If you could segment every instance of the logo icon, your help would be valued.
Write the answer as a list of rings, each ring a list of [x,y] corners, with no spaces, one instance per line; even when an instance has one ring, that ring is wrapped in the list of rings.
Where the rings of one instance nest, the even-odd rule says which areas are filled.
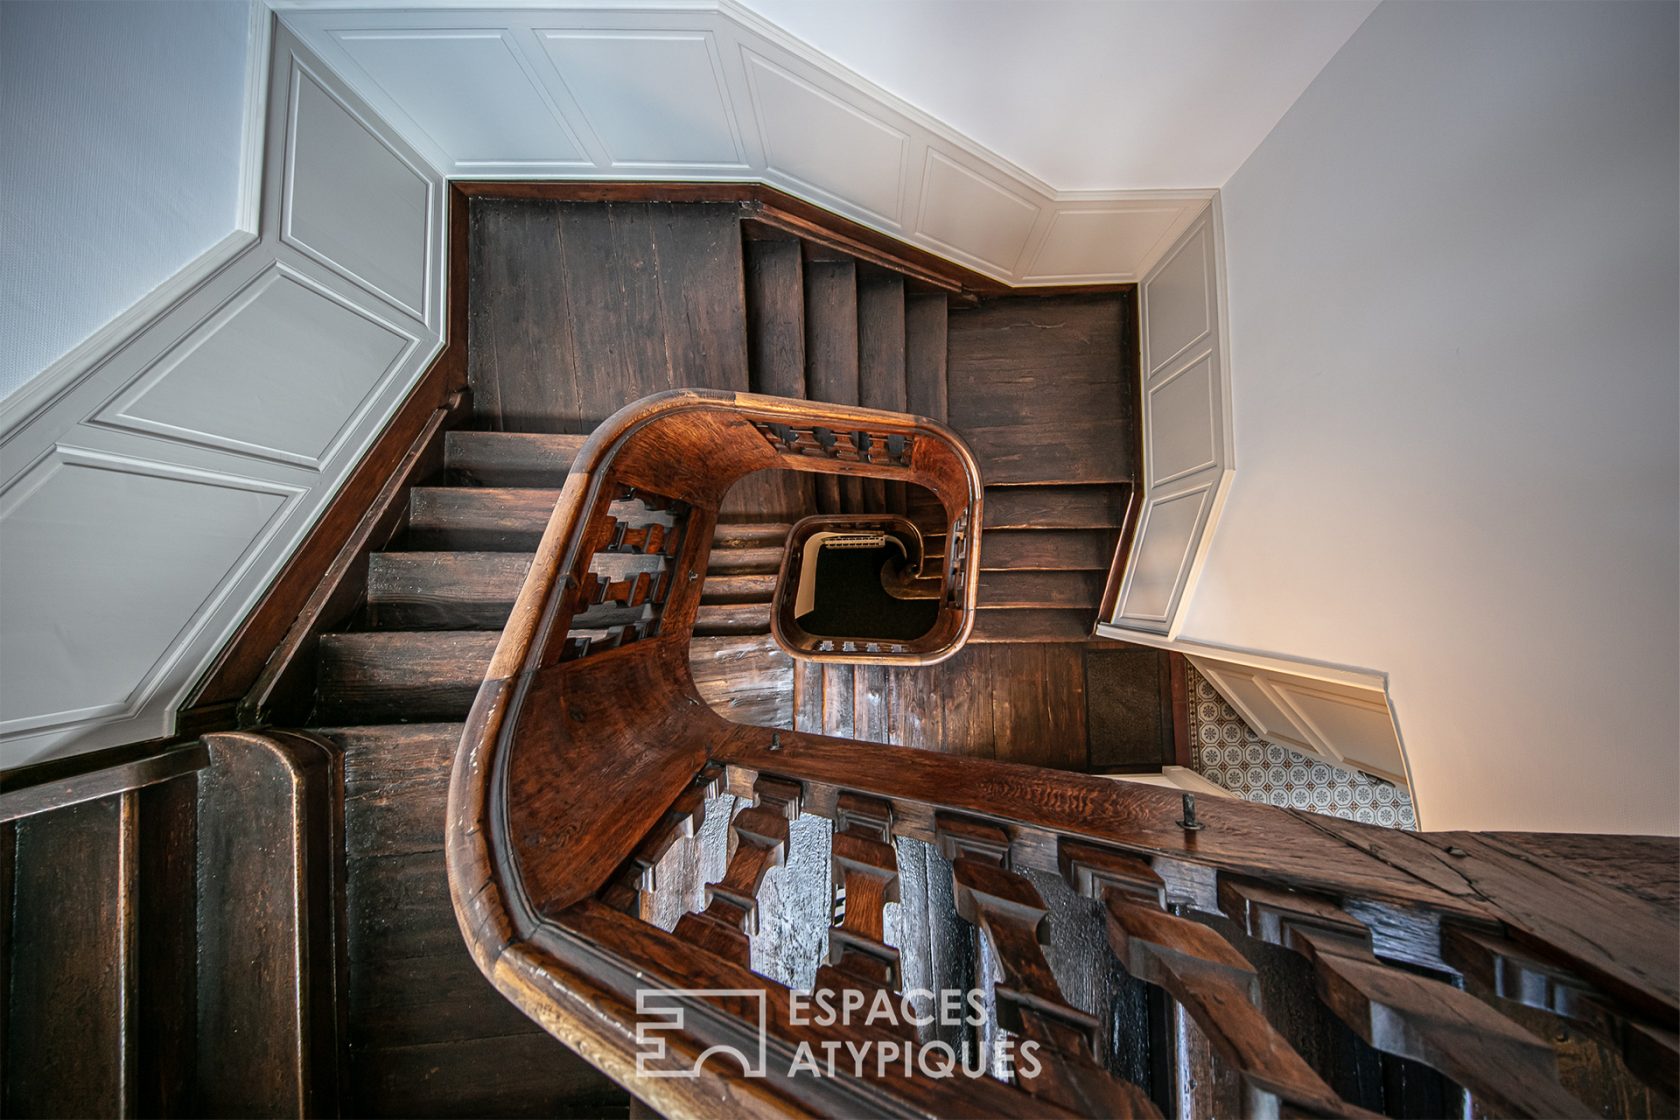
[[[637,993],[636,1072],[638,1077],[661,1078],[696,1078],[709,1057],[719,1054],[730,1055],[739,1063],[749,1078],[761,1078],[767,1075],[767,994],[761,989],[639,989]],[[670,1035],[684,1031],[688,1003],[705,997],[724,998],[750,1002],[756,1006],[756,1052],[751,1056],[732,1044],[718,1044],[701,1051],[688,1066],[669,1067],[667,1041]]]

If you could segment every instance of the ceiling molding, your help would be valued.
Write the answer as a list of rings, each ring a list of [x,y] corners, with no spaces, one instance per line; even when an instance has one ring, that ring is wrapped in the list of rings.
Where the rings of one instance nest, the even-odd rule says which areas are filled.
[[[269,0],[286,24],[447,177],[465,179],[752,181],[765,183],[1012,286],[1136,282],[1201,214],[1216,190],[1061,191],[874,84],[733,0],[661,0],[655,4],[594,1],[579,7],[517,2],[468,9],[449,2],[345,3],[338,0]],[[516,105],[485,94],[497,90],[519,92]]]

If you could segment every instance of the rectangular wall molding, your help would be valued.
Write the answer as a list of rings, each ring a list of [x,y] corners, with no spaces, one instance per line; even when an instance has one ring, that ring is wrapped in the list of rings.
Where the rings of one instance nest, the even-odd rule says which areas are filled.
[[[1222,305],[1222,266],[1217,199],[1200,214],[1139,285],[1142,335],[1144,484],[1139,524],[1109,625],[1173,638],[1205,557],[1235,466]]]
[[[171,734],[175,711],[438,351],[443,320],[444,181],[425,157],[302,43],[260,5],[264,51],[255,64],[247,140],[261,158],[247,159],[247,224],[7,402],[0,416],[0,607],[0,768]]]
[[[834,61],[733,0],[662,0],[634,5],[473,7],[416,0],[400,7],[322,5],[312,0],[270,0],[286,22],[390,124],[450,178],[721,180],[763,182],[1011,285],[1135,282],[1150,271],[1203,209],[1215,191],[1061,191]]]

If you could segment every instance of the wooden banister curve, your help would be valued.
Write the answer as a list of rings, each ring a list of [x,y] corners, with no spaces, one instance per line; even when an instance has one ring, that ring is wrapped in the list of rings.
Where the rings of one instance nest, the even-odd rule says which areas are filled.
[[[1088,776],[733,723],[702,702],[688,671],[688,648],[719,505],[731,483],[758,469],[788,469],[898,480],[933,490],[952,525],[965,518],[976,537],[944,577],[963,593],[945,600],[930,661],[959,649],[973,623],[982,483],[969,450],[947,427],[916,417],[742,394],[680,390],[640,400],[601,425],[576,457],[465,728],[449,790],[447,851],[452,898],[464,937],[483,974],[535,1021],[666,1115],[1152,1115],[1157,1107],[1137,1086],[1109,1074],[1086,1012],[1066,1002],[1038,946],[1047,909],[1027,874],[1057,876],[1109,914],[1111,937],[1141,978],[1188,1002],[1258,1099],[1332,1115],[1363,1113],[1335,1096],[1266,1023],[1241,954],[1187,915],[1225,915],[1257,883],[1282,921],[1309,930],[1313,915],[1336,914],[1339,958],[1323,933],[1280,941],[1312,957],[1351,1020],[1355,1010],[1411,1025],[1395,1052],[1429,1062],[1451,1026],[1498,1013],[1439,980],[1383,983],[1392,961],[1451,977],[1443,943],[1521,944],[1631,1025],[1648,1076],[1668,1077],[1672,1043],[1676,1008],[1673,914],[1555,867],[1532,877],[1533,889],[1569,893],[1615,913],[1549,910],[1521,891],[1522,863],[1504,848],[1455,837],[1412,836],[1234,800],[1201,807],[1202,829],[1185,829],[1175,793]],[[797,1017],[789,988],[750,971],[745,950],[759,884],[787,847],[787,822],[807,814],[835,821],[837,882],[851,881],[850,912],[833,927],[818,984],[890,989],[900,982],[896,951],[882,941],[880,909],[895,896],[894,837],[925,841],[953,858],[959,908],[1001,956],[1013,1029],[1045,1044],[1046,1063],[1015,1078],[905,1076],[901,1068],[869,1068],[847,1077],[788,1076],[799,1048],[842,1040],[879,1047],[905,1045],[904,1034],[879,1025],[818,1026]],[[636,915],[662,853],[697,827],[709,795],[722,789],[741,799],[729,872],[708,890],[708,906],[667,932]],[[1482,1104],[1514,1113],[1576,1104],[1555,1082],[1526,1091],[1514,1080],[1552,1077],[1541,1043],[1510,1023],[1480,1054],[1474,1036],[1449,1055],[1453,1068],[1478,1071]],[[685,1011],[652,1064],[639,1036],[642,994],[701,989],[713,994],[663,996]],[[769,1077],[750,1076],[730,1060],[706,1060],[693,1078],[675,1076],[717,1046],[757,1055],[761,1025]],[[833,454],[817,432],[862,434],[853,451],[893,437],[894,454]]]

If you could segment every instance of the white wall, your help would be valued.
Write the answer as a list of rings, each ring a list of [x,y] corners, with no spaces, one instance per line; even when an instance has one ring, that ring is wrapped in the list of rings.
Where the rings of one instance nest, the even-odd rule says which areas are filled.
[[[1426,826],[1674,833],[1680,816],[1680,600],[1680,349],[1677,344],[1680,153],[1677,149],[1676,6],[1669,4],[1410,4],[1389,0],[1362,26],[1223,190],[1237,458],[1241,465],[1181,633],[1186,638],[1385,670]]]
[[[455,6],[427,4],[370,11],[300,0],[274,0],[286,23],[416,148],[453,178],[759,180],[1012,285],[1131,281],[1145,273],[1205,206],[1213,183],[1190,180],[1191,190],[1060,191],[916,107],[889,94],[732,0],[644,0],[631,6],[604,0],[569,5]],[[1071,138],[1084,122],[1066,106],[1031,123],[1039,130]],[[1308,21],[1340,28],[1342,39],[1366,11],[1359,8]],[[1220,7],[1228,23],[1250,26],[1246,5]],[[1174,6],[1183,19],[1200,27],[1202,7]],[[995,86],[1007,87],[981,57],[974,60]],[[1079,104],[1081,114],[1101,100],[1087,90]],[[1313,71],[1334,48],[1321,40]],[[931,59],[945,49],[942,39],[929,46]]]
[[[250,8],[237,0],[188,0],[44,2],[0,1],[0,197],[0,338],[0,398],[7,397],[102,326],[235,230],[238,214]]]
[[[253,90],[261,140],[258,214],[147,299],[141,322],[117,324],[0,407],[0,767],[168,734],[181,701],[290,554],[438,349],[443,319],[444,184],[440,176],[290,34],[274,31],[269,88]],[[150,192],[145,170],[116,168],[108,177],[110,190]],[[73,177],[75,160],[65,152],[84,135],[51,154],[60,177]],[[86,253],[67,233],[57,251],[79,258]]]

